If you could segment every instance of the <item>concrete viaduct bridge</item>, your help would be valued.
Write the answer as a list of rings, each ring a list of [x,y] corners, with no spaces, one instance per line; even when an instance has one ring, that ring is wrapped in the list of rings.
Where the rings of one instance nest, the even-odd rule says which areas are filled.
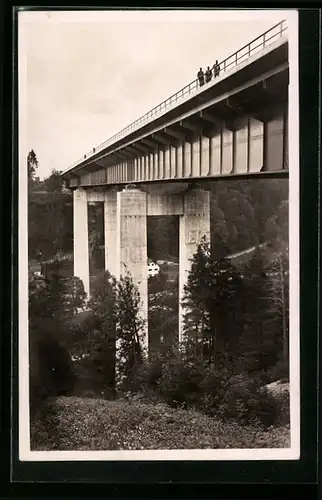
[[[283,21],[220,62],[220,75],[201,87],[195,80],[99,146],[92,149],[62,174],[67,186],[74,190],[74,274],[82,279],[86,292],[90,292],[87,202],[104,202],[105,248],[105,268],[117,277],[121,275],[125,265],[132,275],[139,289],[143,305],[142,314],[147,317],[148,306],[147,273],[147,215],[179,215],[179,295],[181,299],[189,268],[189,261],[203,236],[210,237],[210,193],[197,186],[204,181],[232,178],[288,176],[288,87],[289,79],[287,24]],[[182,310],[179,304],[179,340],[181,331]]]

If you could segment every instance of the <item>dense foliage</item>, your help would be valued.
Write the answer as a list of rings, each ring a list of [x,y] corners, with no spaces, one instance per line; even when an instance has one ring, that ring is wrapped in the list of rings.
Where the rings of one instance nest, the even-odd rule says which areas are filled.
[[[83,305],[85,295],[82,283],[76,280],[64,280],[55,275],[49,280],[30,280],[29,285],[29,348],[30,370],[30,399],[32,413],[36,412],[40,405],[42,400],[50,396],[67,395],[72,393],[75,382],[75,378],[71,355],[68,348],[68,343],[73,331],[72,319],[76,309]]]
[[[270,248],[266,251],[255,251],[251,259],[242,271],[237,269],[226,259],[219,261],[212,261],[209,244],[201,242],[192,260],[192,265],[184,291],[183,304],[185,308],[183,336],[186,358],[212,362],[219,366],[229,363],[234,368],[248,371],[265,370],[277,363],[288,359],[288,275],[282,254],[276,253],[267,259],[267,252],[272,253]]]
[[[31,150],[27,157],[28,177],[28,247],[29,259],[34,258],[44,260],[51,258],[59,252],[63,251],[68,252],[72,251],[73,231],[73,218],[72,195],[69,191],[64,189],[59,171],[53,170],[50,176],[41,181],[36,175],[39,164],[35,151]]]
[[[117,331],[117,354],[116,358],[117,368],[117,377],[121,387],[126,388],[131,382],[135,376],[135,372],[141,365],[145,356],[145,350],[144,341],[146,320],[141,315],[141,300],[139,292],[131,276],[127,271],[123,277],[122,275],[117,283],[117,298],[115,302],[115,310],[117,322],[116,333]]]

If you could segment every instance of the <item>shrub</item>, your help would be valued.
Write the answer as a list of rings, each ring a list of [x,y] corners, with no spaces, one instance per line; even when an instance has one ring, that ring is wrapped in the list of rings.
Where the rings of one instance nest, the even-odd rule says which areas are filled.
[[[41,406],[43,400],[47,398],[62,395],[68,395],[72,394],[73,389],[75,382],[75,376],[73,372],[71,359],[67,350],[57,341],[46,337],[44,331],[44,339],[31,341],[30,356],[30,403],[31,415],[33,416]]]
[[[251,380],[244,375],[239,375],[230,378],[228,389],[224,396],[219,408],[219,415],[226,418],[230,417],[243,424],[250,423],[259,423],[268,426],[272,425],[277,422],[278,416],[278,406],[274,398],[264,389],[260,386],[256,380]]]
[[[204,375],[202,365],[198,366],[188,363],[181,362],[176,359],[168,361],[163,367],[163,372],[158,382],[158,393],[162,395],[165,401],[172,406],[194,407],[198,407],[202,394],[201,383]]]
[[[260,375],[251,379],[244,374],[234,375],[226,368],[217,369],[212,365],[190,363],[181,358],[179,352],[173,351],[172,352],[154,359],[150,363],[146,363],[137,375],[136,385],[131,387],[131,391],[141,393],[138,399],[145,401],[162,400],[172,407],[194,408],[212,417],[216,416],[221,418],[234,420],[243,424],[252,423],[265,426],[288,422],[288,403],[274,398],[264,387]]]

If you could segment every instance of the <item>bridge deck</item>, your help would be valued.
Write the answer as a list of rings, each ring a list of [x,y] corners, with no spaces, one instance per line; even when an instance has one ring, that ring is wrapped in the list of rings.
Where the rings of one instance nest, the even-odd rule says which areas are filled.
[[[257,126],[261,133],[257,134],[264,136],[268,121],[273,122],[282,116],[283,154],[283,162],[277,166],[276,170],[285,170],[285,158],[286,142],[285,135],[288,94],[288,47],[285,22],[281,22],[220,63],[220,75],[200,88],[195,80],[159,105],[90,152],[64,172],[63,176],[69,179],[71,187],[91,185],[126,183],[192,177],[204,177],[201,168],[195,174],[187,169],[187,176],[183,170],[184,157],[188,154],[201,154],[202,144],[196,147],[196,137],[202,143],[205,138],[209,139],[208,152],[210,157],[219,131],[221,138],[221,157],[226,135],[226,143],[238,143],[243,134],[248,143]],[[165,163],[168,149],[170,157],[172,153],[176,172],[161,172],[156,172],[155,163]],[[204,174],[212,176],[241,173],[233,168],[214,172],[209,169]],[[263,160],[254,170],[273,170],[266,167]],[[190,153],[185,153],[184,143],[191,144]],[[248,173],[249,169],[242,166],[242,173]]]

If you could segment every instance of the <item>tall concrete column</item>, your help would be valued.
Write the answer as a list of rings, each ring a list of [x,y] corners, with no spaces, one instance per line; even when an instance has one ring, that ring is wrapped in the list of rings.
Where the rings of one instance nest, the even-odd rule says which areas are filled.
[[[147,193],[134,188],[125,190],[117,193],[117,236],[116,243],[117,261],[116,266],[117,270],[116,275],[118,278],[128,270],[132,276],[135,283],[139,291],[142,304],[141,316],[146,319],[148,315],[147,257]],[[148,348],[148,332],[146,325],[145,345],[144,347]]]
[[[74,275],[82,280],[87,297],[89,298],[90,288],[89,265],[89,255],[88,232],[88,218],[87,195],[86,190],[79,188],[73,191],[73,232],[74,254]]]
[[[116,246],[117,236],[117,194],[116,190],[109,190],[104,193],[104,234],[105,256],[105,270],[107,270],[114,276],[116,276],[118,270],[117,267],[117,250]]]
[[[210,242],[210,192],[202,190],[197,188],[189,191],[184,194],[184,212],[179,221],[179,343],[182,339],[183,318],[184,310],[181,304],[184,293],[184,286],[187,281],[189,272],[191,268],[191,260],[199,244],[204,236]]]

